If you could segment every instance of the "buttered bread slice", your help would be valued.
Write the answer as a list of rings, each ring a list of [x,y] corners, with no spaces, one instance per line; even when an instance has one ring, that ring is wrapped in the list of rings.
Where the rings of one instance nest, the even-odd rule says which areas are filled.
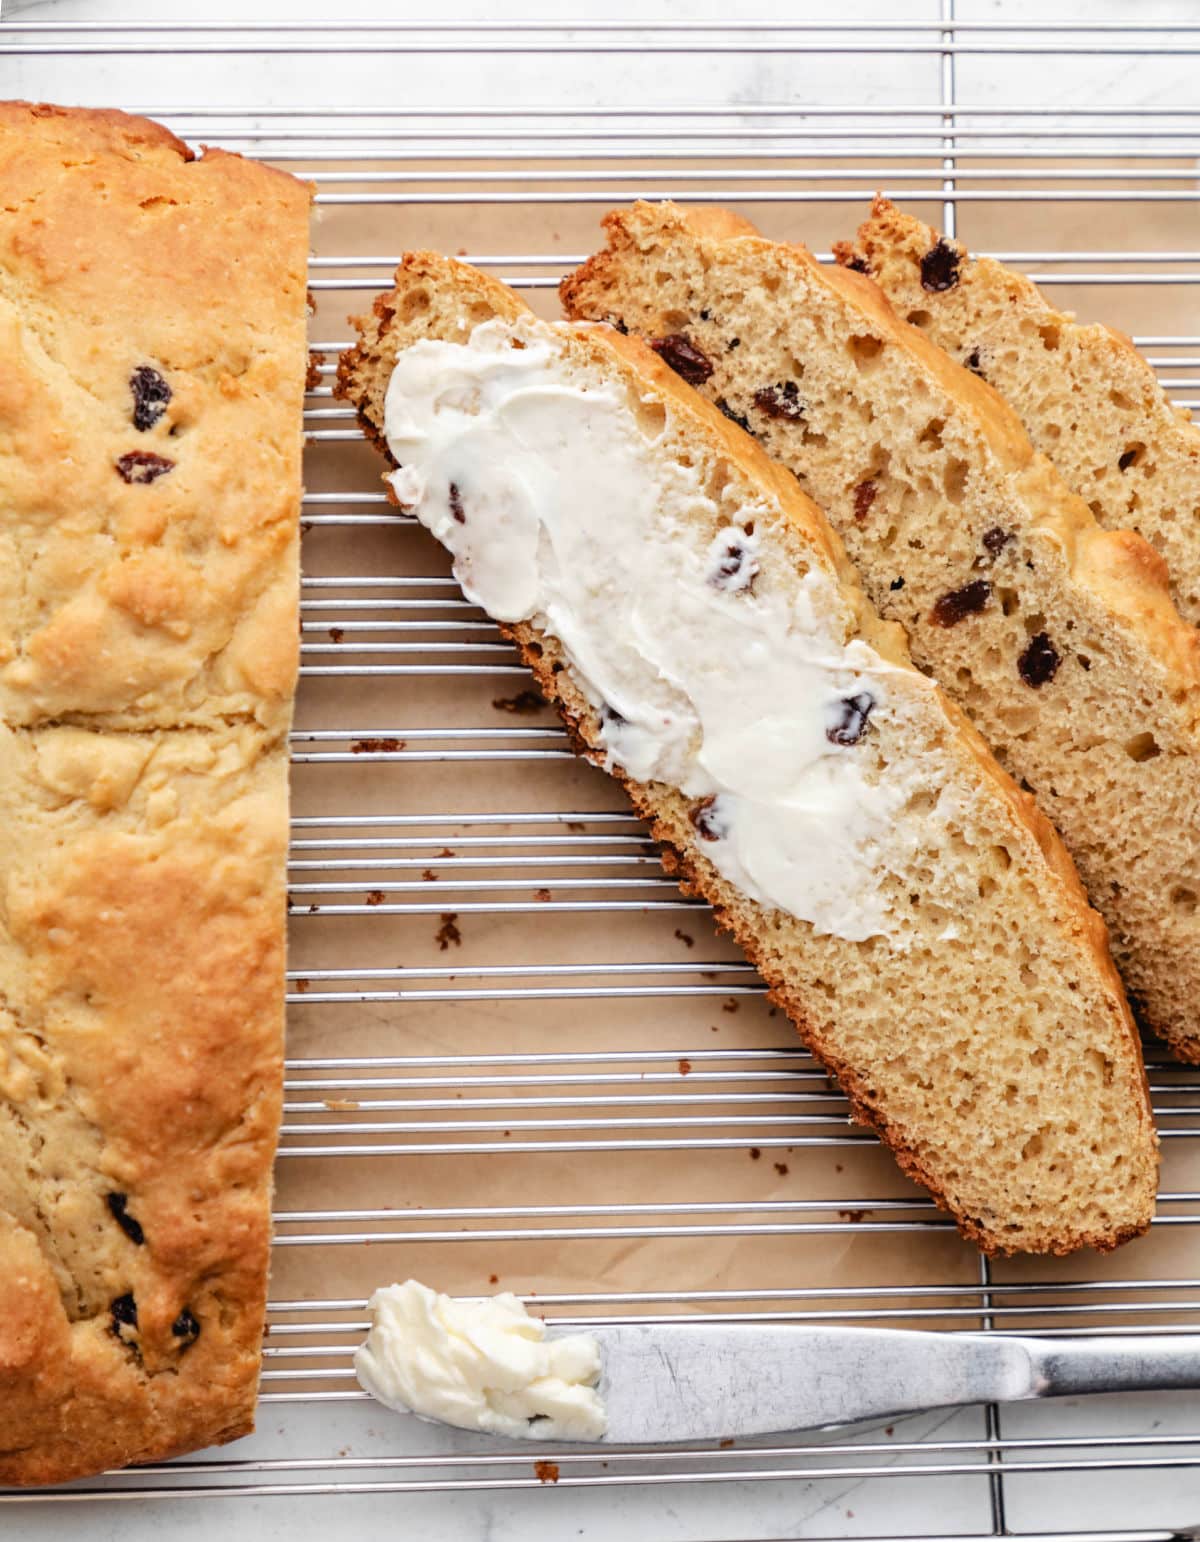
[[[740,941],[809,1045],[840,1078],[858,1118],[875,1125],[906,1171],[926,1184],[967,1235],[989,1251],[1110,1248],[1149,1224],[1156,1178],[1156,1145],[1136,1038],[1099,923],[1053,830],[995,763],[964,718],[909,661],[899,628],[881,623],[857,585],[836,536],[795,482],[643,345],[608,328],[552,326],[535,319],[511,292],[462,264],[421,252],[408,256],[340,364],[337,389],[392,464],[391,489],[451,552],[463,590],[501,623],[566,721],[579,752],[618,777],[664,847],[664,861]]]
[[[1100,323],[1084,324],[1052,305],[1029,278],[988,257],[974,258],[965,249],[879,196],[853,242],[838,246],[839,261],[874,278],[898,312],[958,361],[995,387],[1016,411],[1034,446],[1052,461],[1068,485],[1085,499],[1099,524],[1111,528],[1133,527],[1168,561],[1173,596],[1182,615],[1193,624],[1200,622],[1200,434],[1186,410],[1174,406],[1129,338]]]
[[[1133,531],[1104,531],[1043,455],[1036,454],[1011,408],[990,388],[898,317],[870,279],[843,268],[823,268],[801,247],[767,242],[747,223],[722,211],[643,205],[607,218],[609,247],[563,284],[564,301],[574,317],[610,321],[649,338],[667,363],[755,435],[821,505],[840,534],[876,608],[906,626],[914,656],[965,709],[1008,771],[1032,790],[1061,832],[1095,904],[1108,921],[1114,955],[1147,1022],[1186,1058],[1200,1059],[1200,687],[1196,635],[1170,604],[1163,560]]]

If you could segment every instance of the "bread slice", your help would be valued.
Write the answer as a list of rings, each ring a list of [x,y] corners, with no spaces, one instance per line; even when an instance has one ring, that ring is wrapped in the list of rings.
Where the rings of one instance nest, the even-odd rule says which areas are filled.
[[[310,188],[286,175],[215,150],[198,159],[162,126],[122,114],[0,103],[0,338],[0,801],[5,835],[0,847],[0,1483],[56,1483],[234,1438],[253,1428],[270,1248],[271,1175],[282,1097],[289,729],[297,663],[298,549]]]
[[[1035,448],[1050,458],[1066,483],[1083,498],[1102,527],[1137,529],[1167,560],[1175,602],[1186,621],[1200,623],[1200,434],[1185,409],[1174,407],[1129,338],[1103,324],[1083,324],[1051,304],[1030,279],[990,258],[972,258],[961,244],[948,239],[879,196],[853,242],[838,244],[839,261],[873,277],[898,312],[958,361],[995,387],[1015,410]]]
[[[840,1078],[858,1118],[875,1126],[907,1172],[924,1183],[967,1235],[988,1251],[1108,1249],[1147,1226],[1154,1198],[1156,1145],[1136,1039],[1098,917],[1088,908],[1065,849],[1031,802],[998,767],[966,720],[908,660],[900,629],[880,622],[857,585],[837,537],[798,485],[640,342],[604,327],[553,327],[534,318],[511,292],[466,266],[425,252],[408,255],[340,363],[336,393],[356,406],[365,431],[393,464],[392,488],[449,547],[467,593],[492,610],[564,718],[579,753],[616,775],[664,848],[664,862],[739,940],[808,1044]]]
[[[609,247],[562,285],[567,310],[576,318],[607,319],[654,340],[653,346],[797,475],[839,531],[876,607],[907,628],[914,657],[961,703],[1009,773],[1034,791],[1061,832],[1095,904],[1108,921],[1115,958],[1148,1023],[1188,1059],[1200,1059],[1200,714],[1197,633],[1182,622],[1169,600],[1163,560],[1133,531],[1104,532],[1046,459],[1033,451],[1012,409],[991,389],[896,315],[877,286],[855,271],[820,266],[803,248],[767,242],[743,221],[723,212],[641,204],[606,219]]]

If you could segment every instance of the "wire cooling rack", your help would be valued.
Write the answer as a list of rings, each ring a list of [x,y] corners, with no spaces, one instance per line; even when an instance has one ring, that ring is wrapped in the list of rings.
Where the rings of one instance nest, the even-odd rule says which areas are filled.
[[[147,111],[189,139],[252,153],[311,177],[318,189],[304,530],[303,677],[294,742],[287,1102],[278,1167],[275,1266],[263,1372],[263,1422],[273,1438],[36,1496],[0,1492],[8,1523],[59,1536],[129,1501],[404,1496],[409,1536],[501,1535],[505,1516],[544,1536],[1040,1535],[1055,1494],[1055,1532],[1080,1538],[1166,1538],[1146,1525],[1200,1520],[1200,1421],[1180,1397],[968,1413],[857,1432],[675,1450],[506,1449],[372,1415],[349,1370],[372,1285],[411,1273],[454,1291],[519,1290],[554,1322],[695,1319],[861,1323],[1110,1336],[1200,1329],[1200,1076],[1150,1049],[1152,1092],[1166,1151],[1165,1192],[1152,1236],[1111,1257],[989,1263],[971,1250],[848,1117],[843,1096],[767,1008],[759,979],[663,874],[657,853],[604,778],[577,763],[491,623],[462,598],[425,532],[384,504],[377,465],[330,387],[349,312],[382,287],[404,246],[440,245],[498,274],[550,315],[557,278],[594,248],[598,213],[637,196],[726,203],[822,254],[852,230],[877,186],[969,243],[1034,271],[1060,302],[1134,332],[1174,401],[1200,406],[1198,180],[1200,109],[1188,102],[1200,25],[1177,7],[1082,22],[978,19],[965,0],[940,0],[883,23],[740,22],[304,22],[156,22],[11,16],[0,22],[0,60],[13,94]]]

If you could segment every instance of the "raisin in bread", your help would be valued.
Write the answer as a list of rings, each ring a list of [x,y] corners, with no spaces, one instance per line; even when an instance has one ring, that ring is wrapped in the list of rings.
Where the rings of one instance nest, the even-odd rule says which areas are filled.
[[[1200,686],[1196,636],[1170,604],[1162,559],[1133,531],[1104,532],[1046,459],[1033,451],[1014,413],[997,394],[896,315],[877,286],[855,271],[821,267],[803,247],[771,243],[729,213],[642,204],[606,218],[609,246],[562,285],[571,316],[611,321],[650,338],[661,356],[792,470],[832,520],[879,611],[907,627],[914,657],[961,703],[1009,773],[1032,789],[1061,832],[1096,905],[1108,921],[1114,954],[1148,1023],[1185,1057],[1200,1060],[1200,822]]]
[[[0,1482],[54,1483],[232,1438],[253,1427],[269,1256],[271,1173],[282,1090],[288,735],[297,659],[298,531],[309,189],[289,177],[217,151],[198,159],[161,126],[122,114],[0,104],[0,337],[0,802],[6,833],[0,864]]]
[[[994,386],[1017,412],[1033,445],[1053,462],[1065,482],[1086,500],[1100,525],[1114,529],[1130,527],[1142,534],[1166,559],[1177,607],[1188,622],[1200,622],[1200,436],[1187,411],[1173,405],[1128,337],[1102,324],[1083,324],[1051,305],[1030,279],[990,258],[972,258],[963,247],[879,197],[853,242],[838,244],[838,261],[872,275],[898,312],[958,361]]]
[[[423,252],[407,256],[339,366],[337,394],[356,406],[365,432],[390,460],[392,491],[449,547],[467,594],[493,612],[563,716],[579,752],[616,775],[664,848],[664,861],[738,939],[808,1044],[839,1077],[854,1107],[979,1246],[992,1251],[1109,1248],[1146,1227],[1153,1207],[1156,1145],[1135,1033],[1096,917],[1052,828],[997,765],[965,718],[909,661],[900,629],[881,622],[858,587],[836,535],[798,485],[641,343],[607,328],[551,326],[535,319],[509,290],[460,263]]]

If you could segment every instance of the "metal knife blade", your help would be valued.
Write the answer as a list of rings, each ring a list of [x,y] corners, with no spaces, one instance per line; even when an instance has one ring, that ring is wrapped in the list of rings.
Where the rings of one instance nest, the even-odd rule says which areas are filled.
[[[666,1443],[803,1430],[942,1407],[1088,1392],[1200,1387],[1200,1335],[1154,1336],[1120,1339],[1033,1339],[1013,1336],[822,1326],[660,1324],[597,1326],[603,1366],[599,1386],[608,1414],[607,1444]]]

